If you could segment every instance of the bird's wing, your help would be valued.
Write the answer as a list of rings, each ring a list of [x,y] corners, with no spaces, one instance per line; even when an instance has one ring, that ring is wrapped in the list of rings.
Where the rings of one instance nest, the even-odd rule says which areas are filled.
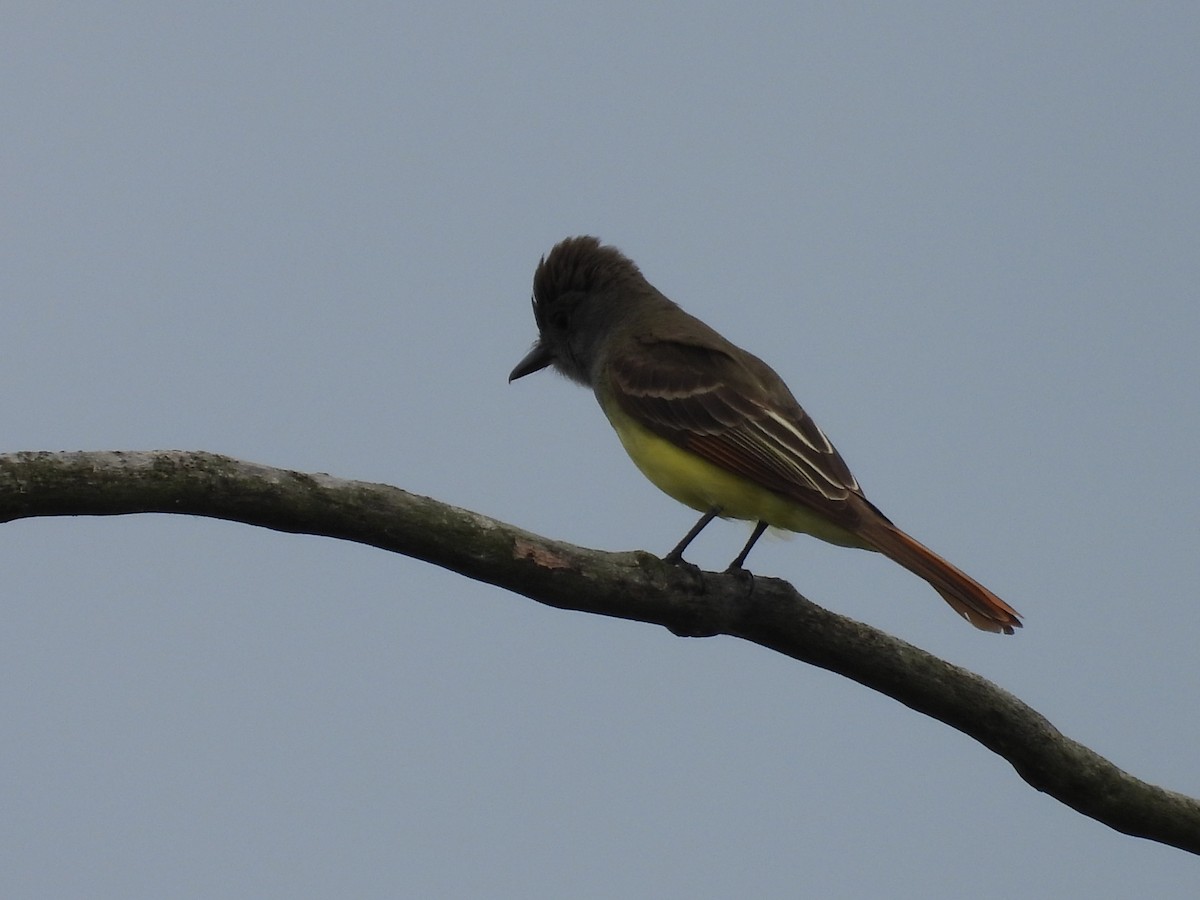
[[[637,352],[617,356],[608,362],[609,383],[622,409],[651,431],[713,463],[804,504],[828,513],[853,495],[862,496],[859,486],[833,445],[792,396],[780,378],[756,357],[743,362],[719,346],[669,340],[641,340]]]

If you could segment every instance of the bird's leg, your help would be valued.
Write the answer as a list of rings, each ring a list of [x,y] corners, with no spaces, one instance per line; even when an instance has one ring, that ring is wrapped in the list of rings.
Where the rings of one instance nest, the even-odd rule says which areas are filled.
[[[768,524],[763,521],[758,521],[749,539],[739,554],[730,564],[725,571],[728,573],[734,573],[744,571],[743,564],[752,548],[766,530]]]
[[[720,507],[714,507],[707,511],[678,544],[675,548],[664,557],[664,561],[674,565],[685,563],[682,556],[683,552],[701,531],[716,517],[720,514]]]

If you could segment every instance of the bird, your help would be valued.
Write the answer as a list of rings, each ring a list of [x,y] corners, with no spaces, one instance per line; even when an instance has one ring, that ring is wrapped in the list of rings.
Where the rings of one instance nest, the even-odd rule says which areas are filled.
[[[538,262],[533,279],[532,305],[538,336],[532,348],[510,373],[509,383],[548,367],[591,389],[630,458],[654,485],[703,516],[664,559],[681,565],[686,547],[716,517],[754,521],[751,537],[726,571],[741,573],[750,550],[768,527],[808,534],[837,545],[879,552],[928,582],[957,613],[981,631],[1010,634],[1022,625],[1019,613],[991,591],[893,524],[867,497],[837,450],[773,369],[676,305],[648,281],[634,262],[621,251],[589,235],[562,239]]]

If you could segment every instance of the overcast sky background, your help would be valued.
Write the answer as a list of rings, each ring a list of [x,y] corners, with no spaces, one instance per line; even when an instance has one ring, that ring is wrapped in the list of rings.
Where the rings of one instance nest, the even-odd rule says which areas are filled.
[[[393,484],[590,548],[669,550],[695,518],[640,478],[587,392],[548,374],[505,384],[535,335],[528,295],[537,259],[563,236],[592,232],[626,250],[664,293],[773,365],[836,443],[877,506],[1026,614],[1024,633],[1005,639],[971,630],[920,580],[882,558],[801,538],[762,542],[749,561],[830,608],[874,624],[994,680],[1115,763],[1150,782],[1200,795],[1200,477],[1200,303],[1200,8],[1193,4],[426,4],[6,4],[0,19],[0,376],[4,450],[201,448],[267,464]],[[1030,789],[1005,762],[960,734],[848,681],[732,639],[682,640],[654,627],[557,611],[400,556],[354,545],[198,519],[152,517],[23,521],[0,528],[0,894],[6,897],[1196,897],[1200,860],[1111,830]],[[722,569],[747,534],[735,523],[712,526],[690,556]]]

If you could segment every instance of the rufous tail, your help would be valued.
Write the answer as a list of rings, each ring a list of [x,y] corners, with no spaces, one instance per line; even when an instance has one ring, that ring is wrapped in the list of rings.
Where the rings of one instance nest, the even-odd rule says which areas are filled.
[[[931,584],[952,608],[975,627],[989,632],[1011,634],[1022,625],[1019,613],[993,593],[966,574],[881,517],[865,525],[858,534],[871,546]]]

